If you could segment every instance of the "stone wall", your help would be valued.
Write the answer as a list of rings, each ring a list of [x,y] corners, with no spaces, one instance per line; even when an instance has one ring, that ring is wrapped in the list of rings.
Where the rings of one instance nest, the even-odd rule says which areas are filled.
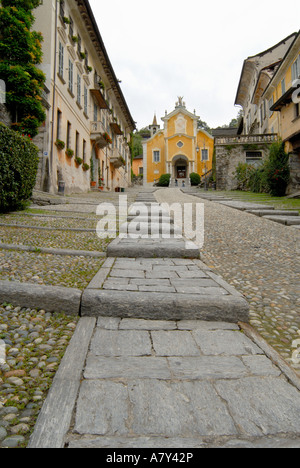
[[[290,163],[291,177],[291,181],[288,187],[287,192],[288,195],[296,192],[300,191],[300,153],[297,154],[295,153],[291,154],[290,155],[290,160],[289,158]]]
[[[215,145],[216,151],[216,173],[217,189],[222,190],[233,190],[237,189],[237,182],[234,176],[236,168],[239,163],[244,163],[249,162],[246,158],[246,151],[251,151],[251,147],[247,148],[247,145],[238,144],[234,145]],[[290,157],[291,181],[287,190],[287,195],[294,193],[300,190],[300,153],[292,153]],[[260,145],[255,145],[255,151],[262,151],[262,160],[268,157],[269,151],[269,145],[264,144]]]
[[[254,150],[253,147],[241,144],[234,144],[232,145],[215,145],[216,151],[216,175],[217,189],[222,190],[233,190],[237,189],[237,182],[235,178],[235,172],[239,163],[247,163],[246,154],[247,151],[261,151],[263,160],[268,156],[269,150],[269,146],[265,144],[256,144]],[[259,161],[254,163],[259,165]]]

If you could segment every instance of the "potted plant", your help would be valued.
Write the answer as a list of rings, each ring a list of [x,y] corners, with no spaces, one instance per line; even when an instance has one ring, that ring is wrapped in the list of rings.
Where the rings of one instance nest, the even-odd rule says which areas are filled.
[[[66,152],[66,156],[69,158],[72,158],[74,155],[74,151],[72,149],[68,148],[67,148]]]
[[[103,137],[107,143],[112,144],[112,140],[108,133],[106,131],[104,134],[103,132]]]
[[[56,147],[57,145],[58,150],[63,150],[65,148],[65,144],[62,140],[58,139],[57,139],[55,143]]]
[[[82,167],[84,171],[88,171],[90,168],[90,167],[87,163],[83,163]]]
[[[76,156],[75,159],[75,163],[79,166],[83,163],[83,159],[81,158]]]

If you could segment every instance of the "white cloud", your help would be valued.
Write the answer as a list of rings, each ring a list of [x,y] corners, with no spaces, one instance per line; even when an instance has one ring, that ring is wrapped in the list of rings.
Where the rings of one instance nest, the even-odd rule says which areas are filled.
[[[247,4],[238,0],[218,1],[188,0],[153,0],[149,2],[138,0],[114,0],[112,8],[104,9],[103,3],[98,0],[90,0],[99,29],[116,74],[122,81],[122,89],[133,117],[139,128],[151,124],[155,110],[158,118],[164,116],[165,110],[172,111],[178,95],[183,96],[189,110],[195,112],[212,127],[228,123],[237,115],[239,108],[234,107],[236,92],[244,59],[267,49],[299,29],[299,0],[286,0],[284,5],[277,0],[269,1],[254,0]]]

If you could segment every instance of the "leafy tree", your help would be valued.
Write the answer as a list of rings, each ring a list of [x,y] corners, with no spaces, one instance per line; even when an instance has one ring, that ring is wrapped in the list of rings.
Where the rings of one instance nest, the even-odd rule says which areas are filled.
[[[136,132],[132,134],[132,141],[131,145],[132,151],[132,159],[143,154],[143,150],[142,141],[145,138],[149,138],[150,136],[150,132],[149,128],[146,127],[136,131]]]
[[[40,0],[1,0],[0,15],[0,79],[4,80],[6,84],[6,106],[11,115],[12,121],[12,128],[22,134],[33,136],[37,135],[39,127],[45,119],[45,115],[41,100],[41,94],[45,81],[45,74],[35,66],[41,63],[42,59],[42,34],[31,30],[35,20],[33,15],[32,10],[39,6]]]
[[[31,142],[29,138],[23,136],[0,123],[0,213],[24,208],[27,200],[31,197],[33,188],[35,184],[38,165],[38,148]]]
[[[268,161],[266,163],[266,167],[265,169],[270,193],[274,196],[281,197],[285,195],[288,184],[290,180],[289,156],[285,151],[285,146],[284,141],[280,140],[277,142],[273,143],[270,149],[270,153]]]
[[[205,121],[202,121],[201,118],[198,122],[198,129],[202,129],[206,131],[210,134],[212,133],[212,130],[209,126]]]

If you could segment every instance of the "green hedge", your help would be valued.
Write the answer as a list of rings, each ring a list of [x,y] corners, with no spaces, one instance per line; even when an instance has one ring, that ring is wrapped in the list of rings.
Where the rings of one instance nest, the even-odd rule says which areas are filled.
[[[24,208],[27,200],[31,197],[33,189],[35,185],[39,158],[38,157],[38,148],[33,144],[29,138],[23,136],[0,123],[0,212],[12,211]]]
[[[190,175],[191,185],[194,186],[198,186],[201,182],[201,178],[199,174],[198,173],[192,172]]]
[[[170,182],[171,175],[169,174],[163,174],[160,178],[158,183],[157,185],[161,187],[168,187]]]

